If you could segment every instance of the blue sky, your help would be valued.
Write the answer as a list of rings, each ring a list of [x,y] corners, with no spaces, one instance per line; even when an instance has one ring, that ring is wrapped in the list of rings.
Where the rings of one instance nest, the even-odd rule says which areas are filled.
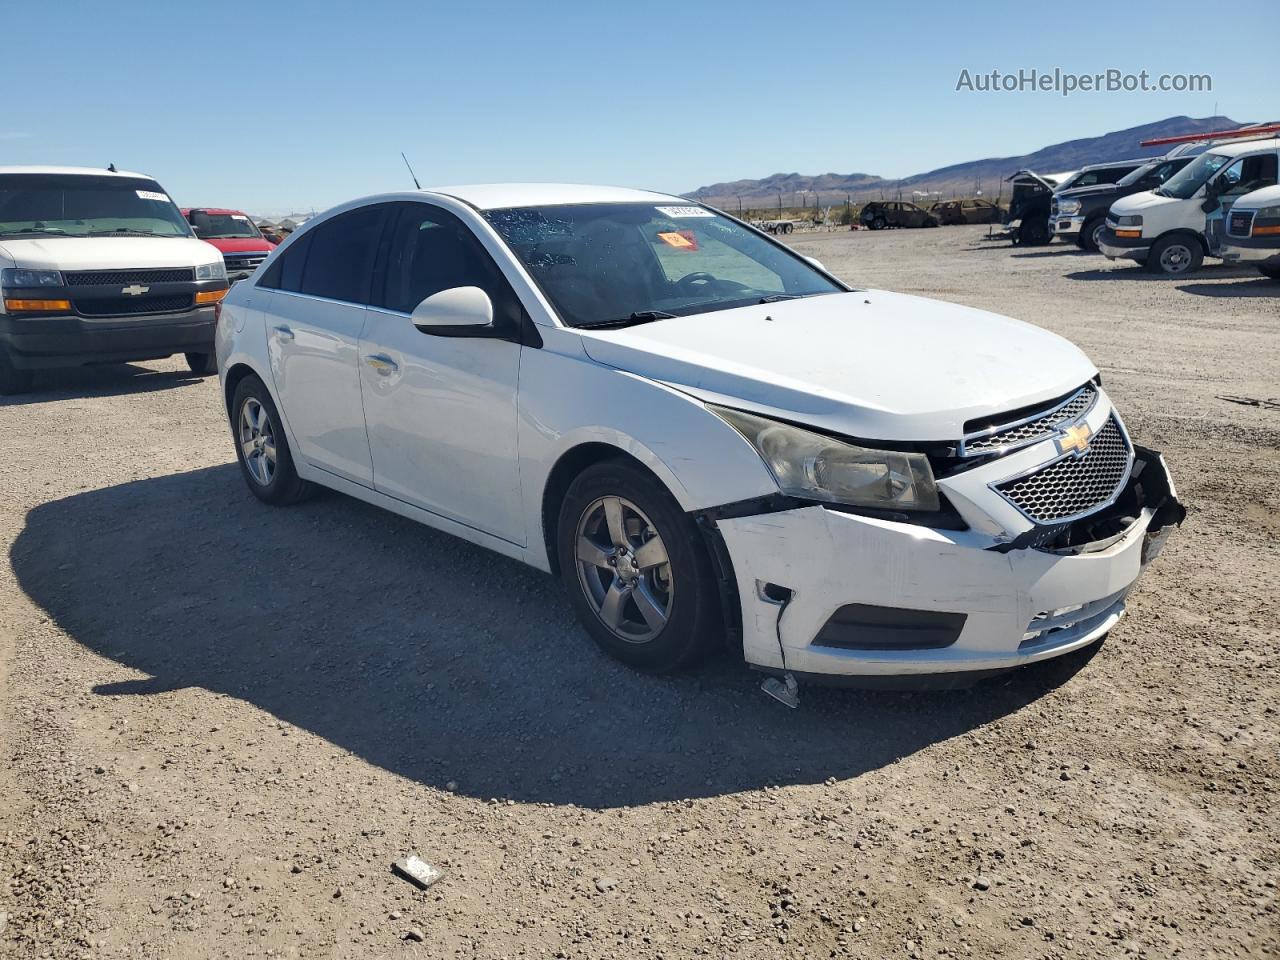
[[[236,206],[262,214],[322,208],[351,197],[409,186],[399,151],[405,150],[424,185],[514,179],[604,182],[683,192],[710,182],[784,172],[865,172],[894,177],[981,157],[1019,154],[1052,143],[1180,114],[1259,120],[1280,116],[1275,71],[1280,2],[1237,0],[1220,8],[1181,2],[1054,5],[925,3],[858,5],[849,2],[523,3],[262,2],[238,6],[191,2],[142,4],[120,1],[51,4],[41,12],[5,13],[10,40],[23,20],[39,25],[39,36],[6,45],[4,74],[10,107],[0,121],[0,163],[115,164],[153,174],[181,204]],[[1034,68],[1086,73],[1108,69],[1213,75],[1211,93],[968,93],[955,90],[959,72]]]

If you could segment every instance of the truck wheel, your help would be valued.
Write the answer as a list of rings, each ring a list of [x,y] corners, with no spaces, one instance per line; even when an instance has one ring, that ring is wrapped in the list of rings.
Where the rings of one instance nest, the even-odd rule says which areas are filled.
[[[1179,276],[1194,272],[1200,267],[1203,261],[1203,251],[1198,240],[1181,234],[1160,238],[1152,247],[1145,266],[1152,272],[1168,276]]]
[[[1091,252],[1098,252],[1100,243],[1105,226],[1105,217],[1096,217],[1085,222],[1077,238],[1077,243],[1081,249]]]
[[[4,347],[0,347],[0,395],[13,395],[28,392],[32,385],[32,373],[28,370],[20,369],[15,366]]]
[[[641,468],[621,459],[594,464],[576,478],[567,492],[558,517],[557,552],[562,578],[577,616],[590,635],[608,654],[634,667],[653,672],[670,672],[696,661],[722,632],[718,592],[707,555],[696,527],[665,488]]]
[[[212,352],[206,353],[195,353],[189,352],[184,354],[186,362],[192,373],[202,376],[213,375],[217,373],[216,355]]]
[[[789,234],[793,232],[793,225],[790,223],[786,223],[782,225],[782,232],[785,234]]]

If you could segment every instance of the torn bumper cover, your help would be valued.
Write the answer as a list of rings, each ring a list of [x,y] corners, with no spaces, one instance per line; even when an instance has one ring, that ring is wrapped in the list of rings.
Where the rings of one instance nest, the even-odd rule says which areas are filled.
[[[1136,446],[1134,468],[1123,493],[1107,510],[1056,528],[1038,528],[1039,540],[1012,541],[976,530],[945,530],[855,514],[817,505],[716,521],[731,562],[741,604],[744,655],[749,664],[768,670],[840,676],[917,675],[1006,669],[1069,653],[1102,638],[1124,615],[1126,595],[1185,515],[1161,456]]]

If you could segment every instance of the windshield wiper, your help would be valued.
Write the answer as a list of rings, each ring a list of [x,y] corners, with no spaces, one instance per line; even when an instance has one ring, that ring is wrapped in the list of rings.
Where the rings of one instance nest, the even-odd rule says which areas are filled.
[[[645,310],[643,311],[636,311],[625,317],[607,320],[578,323],[575,327],[588,329],[622,327],[660,320],[673,318],[678,315],[656,310]]]
[[[758,300],[758,304],[765,304],[794,299],[800,298],[800,295],[776,294],[763,297]]]
[[[108,230],[97,230],[88,232],[87,236],[104,236],[122,234],[141,236],[163,237],[170,236],[179,236],[175,234],[173,235],[162,234],[151,231],[138,230],[133,228],[122,227]]]
[[[34,236],[83,236],[79,234],[70,234],[64,231],[44,229],[24,229],[17,231],[8,231],[0,232],[0,235],[7,237],[18,237],[20,238]]]

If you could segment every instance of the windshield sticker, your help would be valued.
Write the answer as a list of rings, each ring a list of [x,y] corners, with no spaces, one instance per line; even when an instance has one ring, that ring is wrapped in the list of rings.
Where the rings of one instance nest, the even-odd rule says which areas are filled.
[[[659,206],[654,209],[665,216],[672,218],[703,217],[713,217],[716,215],[709,210],[698,206]]]
[[[165,194],[161,192],[142,190],[136,190],[137,196],[142,199],[147,200],[161,201],[162,202],[169,201],[169,197]]]
[[[247,221],[248,217],[244,215],[236,214],[232,214],[231,217],[234,220],[243,221]]]
[[[692,231],[680,231],[676,232],[658,232],[657,237],[666,244],[676,249],[692,252],[697,250],[698,246],[696,238]]]

